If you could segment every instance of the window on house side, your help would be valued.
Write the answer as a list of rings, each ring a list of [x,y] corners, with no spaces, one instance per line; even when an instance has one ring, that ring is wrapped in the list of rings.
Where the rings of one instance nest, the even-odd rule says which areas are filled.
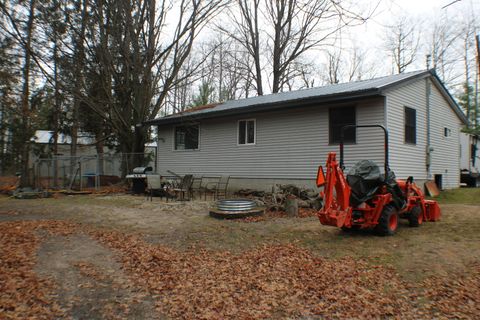
[[[175,150],[194,150],[198,149],[199,143],[199,125],[187,125],[183,126],[179,126],[175,127]]]
[[[405,106],[404,113],[404,118],[405,130],[404,128],[405,133],[404,137],[405,143],[409,143],[416,144],[416,110],[412,108],[406,107]]]
[[[329,108],[329,140],[330,144],[335,144],[340,143],[341,129],[344,125],[356,125],[356,112],[355,107],[340,107],[336,108]],[[349,128],[344,131],[344,143],[356,143],[356,128]]]
[[[445,127],[444,130],[444,137],[448,137],[451,136],[451,131],[450,129]]]
[[[239,121],[238,122],[238,144],[242,145],[249,144],[255,144],[255,140],[256,130],[255,126],[256,124],[255,120],[241,120]]]

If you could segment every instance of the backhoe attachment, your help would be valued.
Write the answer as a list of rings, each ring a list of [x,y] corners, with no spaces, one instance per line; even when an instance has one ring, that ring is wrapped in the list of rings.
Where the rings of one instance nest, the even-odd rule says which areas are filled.
[[[324,203],[322,208],[318,213],[319,220],[324,225],[329,225],[338,227],[342,227],[346,224],[350,224],[351,218],[351,209],[349,202],[351,190],[345,179],[343,172],[336,160],[336,153],[333,152],[329,153],[325,169],[326,169],[326,176],[324,176],[323,169],[321,166],[319,169],[317,179],[317,186],[324,186],[323,197]]]

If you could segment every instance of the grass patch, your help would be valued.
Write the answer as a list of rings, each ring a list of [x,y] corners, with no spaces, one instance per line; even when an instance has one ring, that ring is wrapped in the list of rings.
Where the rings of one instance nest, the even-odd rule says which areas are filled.
[[[459,188],[457,189],[442,191],[440,195],[434,199],[441,204],[461,204],[480,205],[480,188]]]

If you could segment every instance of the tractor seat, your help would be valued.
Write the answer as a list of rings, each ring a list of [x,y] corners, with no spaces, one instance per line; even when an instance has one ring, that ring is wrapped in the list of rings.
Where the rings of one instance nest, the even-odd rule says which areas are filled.
[[[377,164],[370,160],[361,160],[354,165],[347,173],[347,181],[351,189],[350,203],[354,206],[357,206],[364,202],[373,198],[379,187],[385,182]]]

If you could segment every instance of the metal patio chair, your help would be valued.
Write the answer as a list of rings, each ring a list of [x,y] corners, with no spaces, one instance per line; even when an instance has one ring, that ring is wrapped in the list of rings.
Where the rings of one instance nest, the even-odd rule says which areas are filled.
[[[194,177],[193,180],[191,188],[191,196],[193,200],[195,193],[198,193],[200,196],[201,198],[201,193],[203,186],[202,187],[203,180],[203,176],[196,176],[198,177]]]
[[[177,199],[178,200],[182,201],[189,200],[192,198],[192,193],[193,175],[189,174],[183,177],[181,182],[178,188],[176,188],[172,189]],[[189,198],[187,199],[185,198],[186,194]]]
[[[213,195],[215,201],[221,197],[226,198],[227,194],[227,190],[230,177],[230,176],[226,175],[225,176],[221,176],[217,181],[208,183],[207,184],[204,189],[205,201],[208,193]]]
[[[146,175],[147,183],[147,187],[146,192],[147,190],[147,195],[150,199],[150,201],[152,201],[153,195],[154,192],[158,192],[161,194],[163,191],[161,180],[161,176],[156,174],[148,174]]]

